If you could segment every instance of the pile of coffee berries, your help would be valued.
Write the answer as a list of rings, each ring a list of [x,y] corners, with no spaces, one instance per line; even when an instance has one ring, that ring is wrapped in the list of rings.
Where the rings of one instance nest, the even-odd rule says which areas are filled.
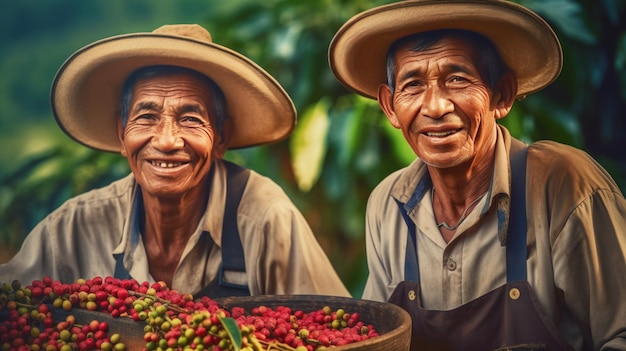
[[[109,325],[107,321],[90,320],[82,324],[77,323],[76,316],[68,314],[61,319],[53,315],[54,309],[70,310],[74,306],[69,297],[59,290],[55,292],[55,288],[63,285],[58,282],[54,284],[51,279],[45,279],[44,282],[38,281],[31,286],[23,287],[19,281],[15,280],[11,283],[2,283],[0,293],[0,350],[35,351],[39,350],[52,351],[97,350],[114,351],[125,351],[126,347],[118,333],[109,333]]]
[[[323,351],[330,347],[344,345],[374,337],[378,335],[375,329],[359,320],[358,313],[348,313],[342,309],[334,310],[327,306],[317,311],[306,312],[282,306],[273,309],[263,306],[256,307],[247,314],[242,307],[234,307],[230,310],[220,307],[217,302],[207,297],[194,300],[192,296],[169,288],[162,282],[152,283],[106,277],[96,277],[92,279],[80,279],[73,283],[67,284],[47,278],[35,281],[24,287],[18,280],[11,283],[0,283],[0,350],[33,351],[77,351],[89,350],[126,351],[128,343],[137,342],[138,336],[112,332],[109,323],[115,324],[115,318],[122,318],[140,329],[144,339],[139,340],[142,351],[203,350],[218,351],[235,350],[250,351]]]
[[[305,312],[301,310],[293,310],[289,307],[280,306],[273,309],[263,306],[253,308],[250,315],[245,315],[242,309],[236,307],[231,310],[231,314],[240,326],[252,326],[252,336],[261,343],[267,342],[271,344],[275,342],[293,347],[287,350],[313,350],[322,351],[331,346],[339,346],[369,339],[379,335],[372,325],[367,325],[360,321],[358,313],[348,313],[341,309],[333,311],[329,306],[310,312]]]

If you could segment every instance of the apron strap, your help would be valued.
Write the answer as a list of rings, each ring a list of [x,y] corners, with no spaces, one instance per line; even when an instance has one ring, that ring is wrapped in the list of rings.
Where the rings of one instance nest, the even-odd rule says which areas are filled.
[[[227,196],[226,200],[222,234],[222,263],[219,270],[218,277],[220,286],[246,290],[249,296],[249,290],[247,285],[228,283],[224,278],[224,272],[229,271],[246,272],[245,263],[245,258],[237,224],[237,210],[251,171],[231,162],[224,161],[227,171]]]
[[[398,206],[404,220],[408,228],[408,232],[406,246],[405,269],[404,280],[407,281],[419,282],[419,272],[416,249],[416,226],[414,222],[410,219],[404,207],[404,204],[397,200],[395,200]]]
[[[130,236],[131,246],[133,250],[141,239],[140,230],[140,224],[144,217],[144,210],[142,192],[141,188],[137,183],[136,188],[136,193],[132,205],[130,217]],[[125,254],[123,251],[122,253],[113,255],[116,262],[115,264],[114,277],[123,280],[132,279],[132,277],[123,264]]]
[[[526,242],[527,230],[525,200],[526,165],[527,153],[527,145],[512,138],[510,151],[511,167],[511,204],[509,218],[509,232],[506,243],[507,282],[526,280],[526,265],[527,251]],[[417,257],[416,236],[416,225],[409,216],[403,203],[395,199],[408,230],[405,260],[405,280],[419,283],[419,270]],[[421,200],[426,190],[432,187],[432,182],[427,172],[419,183],[416,189],[417,201]]]
[[[195,294],[193,299],[197,299],[203,296],[207,296],[211,298],[217,298],[233,296],[250,296],[249,286],[245,285],[230,283],[225,280],[224,275],[226,271],[246,272],[245,265],[245,256],[238,229],[237,222],[237,210],[250,174],[250,170],[225,160],[223,161],[227,171],[227,196],[226,200],[222,232],[222,262],[219,268],[217,277]]]
[[[526,206],[525,195],[526,173],[527,145],[512,138],[510,151],[511,167],[511,202],[509,220],[509,231],[506,242],[506,254],[507,282],[526,280],[527,276],[526,268],[527,252],[526,240],[527,236]]]
[[[116,263],[115,264],[114,277],[123,280],[127,280],[132,278],[129,273],[125,268],[123,264],[123,262],[124,254],[122,253],[120,254],[115,254],[113,255],[115,259]]]
[[[419,267],[417,257],[416,234],[416,226],[413,220],[409,216],[404,203],[394,199],[399,208],[399,210],[407,226],[408,230],[405,259],[405,273],[404,280],[408,281],[419,282]],[[408,201],[412,202],[421,200],[428,189],[432,188],[432,181],[428,172],[426,173],[419,182],[413,197]]]

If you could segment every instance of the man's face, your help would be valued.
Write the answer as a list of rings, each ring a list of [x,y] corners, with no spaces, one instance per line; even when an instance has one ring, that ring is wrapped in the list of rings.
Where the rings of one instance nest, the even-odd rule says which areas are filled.
[[[496,135],[496,119],[503,117],[508,111],[498,109],[492,98],[492,92],[480,77],[476,64],[474,50],[463,41],[452,38],[445,38],[423,51],[415,52],[403,47],[395,55],[396,73],[396,88],[393,96],[384,84],[379,90],[379,102],[394,127],[401,129],[406,139],[414,151],[425,163],[438,168],[447,168],[481,159],[494,146]]]
[[[133,98],[130,104],[127,126],[119,131],[122,148],[121,154],[127,158],[131,169],[144,192],[160,198],[179,198],[193,191],[202,191],[202,184],[210,169],[212,159],[223,155],[225,148],[222,144],[212,122],[214,116],[210,116],[212,100],[212,92],[202,81],[190,75],[178,74],[139,80],[134,88]]]

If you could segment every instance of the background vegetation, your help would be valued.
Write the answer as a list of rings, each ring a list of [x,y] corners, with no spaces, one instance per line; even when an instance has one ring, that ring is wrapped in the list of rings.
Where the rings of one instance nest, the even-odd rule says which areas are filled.
[[[232,48],[253,59],[277,78],[293,98],[299,112],[299,124],[289,139],[276,145],[232,151],[226,157],[270,177],[282,185],[305,215],[339,273],[355,296],[360,296],[366,274],[363,239],[365,202],[370,191],[385,175],[409,163],[414,157],[398,132],[389,126],[375,102],[359,97],[342,87],[331,74],[327,62],[327,47],[334,33],[351,16],[363,10],[392,1],[372,0],[228,0],[131,0],[67,0],[45,1],[0,1],[0,161],[0,262],[8,260],[35,224],[70,196],[104,185],[128,173],[126,161],[118,155],[93,151],[77,144],[59,130],[52,117],[49,104],[49,87],[56,70],[69,55],[82,46],[107,36],[137,31],[150,31],[165,23],[200,23],[210,30],[215,42]],[[618,0],[519,0],[545,17],[560,37],[565,55],[565,65],[559,79],[548,88],[516,103],[512,112],[503,122],[514,135],[526,141],[552,139],[584,149],[594,156],[614,177],[622,189],[626,189],[626,155],[624,151],[626,123],[626,2]]]

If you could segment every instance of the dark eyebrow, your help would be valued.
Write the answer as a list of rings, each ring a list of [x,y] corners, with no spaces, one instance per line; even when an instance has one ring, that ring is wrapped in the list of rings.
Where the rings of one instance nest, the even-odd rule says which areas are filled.
[[[415,69],[406,72],[401,76],[399,77],[398,82],[401,82],[407,79],[414,77],[420,76],[423,74],[421,69]]]
[[[153,102],[139,102],[133,110],[133,114],[135,114],[143,110],[151,110],[158,111],[159,109],[155,103]]]
[[[453,64],[448,64],[444,67],[446,72],[459,72],[471,75],[475,73],[471,71],[465,65]],[[420,69],[415,69],[406,72],[400,76],[398,82],[401,82],[407,79],[421,76],[424,72]]]
[[[197,104],[186,104],[177,109],[177,113],[180,114],[189,113],[187,112],[192,112],[200,114],[204,114],[205,109],[201,106]]]
[[[200,105],[196,104],[186,104],[177,109],[177,114],[184,114],[190,112],[198,113],[199,114],[203,114],[204,109]],[[133,111],[134,114],[138,113],[143,110],[160,111],[160,109],[156,103],[152,102],[139,102]]]
[[[453,72],[459,72],[472,75],[475,73],[473,72],[471,72],[465,65],[451,64],[446,66],[447,70]]]

